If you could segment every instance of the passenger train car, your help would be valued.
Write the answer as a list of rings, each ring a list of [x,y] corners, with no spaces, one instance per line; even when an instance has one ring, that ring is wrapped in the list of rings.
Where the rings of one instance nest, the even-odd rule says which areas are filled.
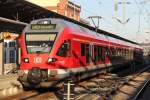
[[[90,76],[95,75],[107,69],[112,70],[114,65],[120,65],[128,63],[132,61],[140,61],[142,58],[143,49],[136,43],[118,36],[112,34],[101,30],[95,32],[92,27],[90,29],[81,25],[66,21],[62,19],[56,18],[47,18],[45,19],[41,19],[32,21],[25,29],[21,35],[19,39],[20,49],[21,53],[20,54],[20,63],[19,80],[24,87],[39,87],[43,86],[48,83],[48,86],[53,86],[53,84],[58,82],[63,79],[72,78],[75,80],[79,80]]]

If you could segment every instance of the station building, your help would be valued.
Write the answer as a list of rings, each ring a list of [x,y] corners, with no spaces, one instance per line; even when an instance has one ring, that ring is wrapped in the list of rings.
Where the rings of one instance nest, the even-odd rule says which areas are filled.
[[[0,45],[0,76],[1,74],[5,74],[10,73],[8,72],[12,70],[12,69],[17,67],[16,63],[17,61],[17,50],[16,46],[17,44],[15,38],[19,37],[18,36],[17,34],[11,33],[11,35],[9,39],[4,39],[4,34],[9,33],[7,32],[1,32],[0,35],[1,38],[0,39],[1,40]]]
[[[81,6],[78,5],[68,0],[27,0],[29,1],[36,4],[46,8],[51,11],[55,12],[62,15],[66,16],[75,20],[80,21],[80,18]]]
[[[9,33],[10,37],[9,39],[4,39],[3,44],[3,50],[4,54],[2,55],[4,55],[3,59],[4,65],[4,74],[10,73],[8,72],[14,68],[17,68],[17,62],[16,64],[17,60],[17,54],[18,56],[17,51],[17,42],[16,38],[18,38],[19,34],[13,33]]]
[[[143,55],[146,56],[150,56],[150,43],[142,43],[141,45],[143,48]]]

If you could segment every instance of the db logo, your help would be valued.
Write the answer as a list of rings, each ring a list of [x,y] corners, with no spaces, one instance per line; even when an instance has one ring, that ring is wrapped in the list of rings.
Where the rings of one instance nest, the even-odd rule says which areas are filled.
[[[42,63],[42,58],[41,57],[38,57],[34,58],[34,63]]]

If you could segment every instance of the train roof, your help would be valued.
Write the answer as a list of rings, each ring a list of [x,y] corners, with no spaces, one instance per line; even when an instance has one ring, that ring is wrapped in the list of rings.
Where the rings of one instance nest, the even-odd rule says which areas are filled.
[[[99,36],[98,38],[100,37],[100,39],[102,39],[102,40],[107,40],[108,41],[109,40],[110,42],[118,43],[126,45],[128,46],[136,48],[143,49],[139,46],[139,44],[135,42],[129,40],[105,31],[103,30],[97,29],[97,33],[95,32],[96,28],[86,25],[79,22],[79,23],[73,23],[74,22],[66,21],[67,20],[61,19],[61,18],[44,18],[44,19],[38,19],[38,20],[35,20],[31,22],[31,24],[35,24],[35,23],[38,23],[38,21],[41,21],[42,20],[44,21],[44,20],[51,20],[51,22],[53,23],[53,22],[57,24],[58,23],[61,24],[61,26],[65,27],[66,26],[72,29],[72,31],[74,31],[74,29],[78,29],[78,30],[86,31],[86,33],[93,33],[93,34],[97,34],[96,36]],[[97,33],[99,33],[98,35]],[[80,24],[79,23],[80,23]],[[92,35],[92,34],[91,34]],[[107,37],[106,37],[107,36]]]
[[[98,29],[97,28],[97,32],[100,34],[102,34],[112,37],[122,40],[128,42],[139,45],[139,43],[134,42],[128,39],[126,39],[122,37],[111,33],[104,30]],[[78,21],[72,20],[68,18],[69,19],[56,18],[52,18],[54,19],[58,19],[63,20],[67,22],[67,21],[71,23],[71,22],[75,24],[79,25],[85,28],[89,28],[87,29],[94,31],[96,30],[96,28],[85,24]],[[43,18],[46,19],[53,19],[51,18]],[[39,18],[39,20],[40,20],[40,19]]]

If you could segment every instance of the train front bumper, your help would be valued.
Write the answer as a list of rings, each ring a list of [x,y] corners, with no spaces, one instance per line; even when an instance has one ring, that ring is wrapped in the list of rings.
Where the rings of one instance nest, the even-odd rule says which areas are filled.
[[[57,71],[49,70],[47,74],[47,77],[43,77],[42,74],[40,78],[38,74],[37,75],[33,75],[29,77],[30,71],[31,70],[27,71],[29,70],[19,70],[19,72],[18,75],[19,73],[18,81],[20,81],[22,85],[26,87],[30,86],[34,87],[32,86],[37,87],[44,87],[55,86],[53,85],[60,81],[66,78],[67,77],[69,77],[69,72],[67,72],[61,69],[57,69]],[[32,74],[34,74],[33,72]],[[36,77],[37,76],[39,77]]]

